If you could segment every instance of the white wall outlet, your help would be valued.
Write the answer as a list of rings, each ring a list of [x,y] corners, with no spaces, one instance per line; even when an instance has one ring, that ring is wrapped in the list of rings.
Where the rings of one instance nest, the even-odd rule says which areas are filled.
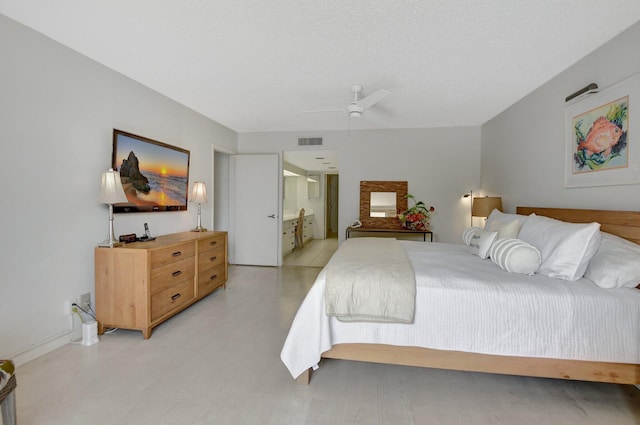
[[[87,293],[80,295],[78,304],[82,309],[86,311],[90,311],[91,300],[90,293]]]

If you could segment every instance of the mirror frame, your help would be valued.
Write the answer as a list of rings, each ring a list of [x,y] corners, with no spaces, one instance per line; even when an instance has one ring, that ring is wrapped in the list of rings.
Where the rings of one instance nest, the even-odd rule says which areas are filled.
[[[407,211],[408,200],[404,197],[408,194],[408,185],[407,181],[360,181],[360,219],[363,228],[390,229],[402,229],[402,226],[397,217],[370,217],[370,206],[371,192],[396,192],[396,208],[397,212]]]

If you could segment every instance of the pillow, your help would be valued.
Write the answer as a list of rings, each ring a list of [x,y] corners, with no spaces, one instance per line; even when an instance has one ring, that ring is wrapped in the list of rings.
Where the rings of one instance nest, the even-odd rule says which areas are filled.
[[[604,288],[635,287],[640,283],[640,246],[624,239],[607,233],[602,233],[602,237],[600,245],[596,253],[590,261],[585,273],[585,277],[591,280],[597,285]]]
[[[489,255],[494,263],[507,272],[531,275],[536,272],[541,263],[541,255],[538,249],[518,239],[504,238],[495,241],[489,250]]]
[[[498,234],[497,232],[488,232],[478,228],[475,232],[471,233],[469,244],[469,252],[485,260],[488,256],[488,252],[491,246],[496,239]]]
[[[471,237],[478,231],[482,231],[483,229],[479,227],[470,227],[465,230],[462,235],[462,238],[465,244],[465,245],[470,246],[471,241]]]
[[[517,219],[520,229],[526,220],[527,220],[528,216],[518,214],[504,213],[496,209],[494,209],[490,214],[485,223],[485,229],[489,230],[492,223],[496,222],[505,223],[509,223]]]
[[[504,222],[495,220],[488,224],[489,225],[484,228],[489,231],[497,231],[498,235],[497,239],[501,239],[505,238],[512,239],[516,239],[519,233],[521,225],[519,220],[515,219],[510,222]]]
[[[519,239],[534,246],[540,251],[542,261],[537,273],[554,278],[573,281],[582,278],[589,262],[599,247],[601,237],[599,229],[600,223],[580,224],[568,223],[546,217],[542,217],[531,214],[524,223],[519,234]]]

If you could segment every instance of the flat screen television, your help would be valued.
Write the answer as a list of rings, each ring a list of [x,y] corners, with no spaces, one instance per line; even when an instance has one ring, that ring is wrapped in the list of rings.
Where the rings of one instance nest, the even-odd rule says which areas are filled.
[[[114,129],[113,138],[112,169],[119,171],[122,183],[128,202],[114,204],[114,212],[118,213],[127,212],[150,212],[187,210],[190,151],[151,139]]]

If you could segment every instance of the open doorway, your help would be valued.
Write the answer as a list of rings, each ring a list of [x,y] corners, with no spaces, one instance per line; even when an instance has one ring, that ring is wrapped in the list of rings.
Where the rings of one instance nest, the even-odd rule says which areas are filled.
[[[320,267],[324,266],[337,247],[337,179],[333,189],[328,189],[327,184],[338,176],[338,151],[326,150],[283,151],[283,221],[282,225],[283,231],[282,250],[284,266],[301,266]],[[302,243],[294,237],[296,224],[300,219],[300,211],[304,209],[304,221],[301,233]],[[336,195],[331,197],[331,208],[327,208],[327,190]],[[330,227],[326,216],[328,212],[335,215],[335,219],[329,221]],[[328,175],[332,176],[327,180]]]

